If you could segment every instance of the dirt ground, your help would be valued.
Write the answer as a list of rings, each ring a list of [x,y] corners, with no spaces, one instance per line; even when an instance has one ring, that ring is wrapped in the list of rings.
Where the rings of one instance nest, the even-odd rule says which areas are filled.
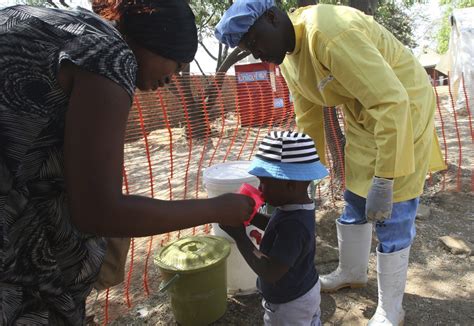
[[[404,305],[406,312],[405,325],[474,325],[474,256],[453,255],[440,244],[439,237],[446,235],[458,235],[470,244],[474,244],[474,197],[471,193],[443,192],[428,196],[423,196],[421,202],[430,208],[430,215],[416,221],[417,235],[411,251],[407,285],[405,290]],[[374,238],[369,263],[369,278],[368,287],[361,289],[345,289],[333,294],[322,294],[321,308],[323,325],[365,325],[375,311],[377,303],[377,284],[375,266],[376,262],[375,249],[376,243]],[[328,209],[320,209],[317,215],[317,249],[316,264],[320,274],[328,273],[337,267],[338,260],[336,232],[334,222],[341,211],[341,207]],[[116,320],[113,324],[118,325],[176,325],[167,296],[150,296],[146,302],[134,308],[131,313]],[[258,295],[228,297],[228,309],[224,316],[212,325],[261,325],[263,313]]]
[[[454,120],[444,117],[445,131],[439,142],[447,144],[449,168],[446,172],[432,175],[420,202],[429,213],[424,213],[416,219],[417,235],[412,246],[404,302],[406,313],[405,325],[474,325],[474,256],[470,254],[454,255],[442,245],[439,238],[446,235],[460,237],[474,250],[474,195],[472,191],[474,160],[474,150],[468,116],[461,114],[458,118],[459,136],[454,127]],[[147,248],[152,246],[150,240],[142,238],[135,241],[132,285],[129,295],[133,304],[129,309],[124,300],[126,289],[111,290],[107,308],[104,308],[105,295],[92,293],[88,301],[88,313],[96,316],[95,321],[102,325],[106,314],[111,325],[176,325],[167,294],[159,295],[157,290],[160,279],[159,272],[147,255]],[[362,289],[345,289],[333,294],[322,294],[321,308],[323,325],[365,325],[375,311],[377,303],[376,257],[375,252],[376,240],[374,236],[369,265],[369,285]],[[326,274],[335,269],[338,263],[337,242],[335,222],[342,210],[343,202],[338,201],[319,204],[316,216],[317,251],[315,261],[319,274]],[[228,297],[228,308],[224,316],[211,325],[261,325],[263,313],[258,294],[246,296]],[[131,157],[129,161],[135,160],[137,168],[127,167],[130,178],[148,180],[148,171],[144,166],[146,158],[139,158],[137,153],[143,153],[143,145],[132,145],[125,153]],[[153,150],[160,149],[159,153],[167,153],[166,144],[154,142],[151,134],[148,140]],[[142,269],[148,263],[147,276],[151,283],[142,286]],[[162,154],[157,159],[155,171],[161,166],[166,166],[166,158]],[[142,181],[130,186],[130,193],[139,193],[139,186],[146,182]],[[175,177],[176,184],[169,180],[170,187],[183,188],[178,182],[185,177]],[[189,153],[183,152],[176,157],[176,162],[184,161]],[[163,237],[153,239],[153,247],[158,246]],[[463,144],[462,157],[458,155],[459,144]],[[210,231],[201,228],[192,231],[199,233]],[[174,138],[174,142],[179,144],[183,137]],[[163,170],[164,181],[169,170]],[[189,178],[190,182],[196,177],[190,173]],[[149,296],[144,293],[148,286],[150,290]],[[203,190],[196,187],[196,193]],[[151,195],[144,190],[143,195]],[[175,170],[183,169],[176,165]],[[193,184],[189,191],[194,192]],[[206,195],[199,192],[201,198]],[[179,198],[175,191],[174,198]]]

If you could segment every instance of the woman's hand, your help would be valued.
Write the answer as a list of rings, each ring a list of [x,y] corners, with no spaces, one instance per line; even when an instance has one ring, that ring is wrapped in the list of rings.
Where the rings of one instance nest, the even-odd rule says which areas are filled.
[[[230,226],[243,226],[243,222],[249,219],[253,211],[255,203],[253,199],[247,196],[239,194],[228,193],[228,194],[221,195],[213,198],[217,206],[216,217],[218,223],[223,225]]]

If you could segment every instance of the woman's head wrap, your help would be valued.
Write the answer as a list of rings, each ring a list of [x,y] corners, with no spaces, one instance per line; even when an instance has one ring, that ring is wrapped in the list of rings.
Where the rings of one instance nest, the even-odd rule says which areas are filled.
[[[138,44],[159,55],[180,63],[190,63],[194,58],[198,44],[197,31],[194,14],[185,0],[126,0],[122,1],[112,0],[94,0],[93,6],[94,10],[106,18],[118,20],[122,33],[129,37]],[[115,18],[110,12],[116,13]],[[104,11],[108,16],[103,14]]]

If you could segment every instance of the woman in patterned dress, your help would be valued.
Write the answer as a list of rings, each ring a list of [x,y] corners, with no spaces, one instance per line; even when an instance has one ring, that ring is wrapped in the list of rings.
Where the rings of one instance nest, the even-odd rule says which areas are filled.
[[[8,7],[0,10],[0,298],[1,325],[27,324],[80,325],[85,324],[85,301],[97,276],[106,249],[103,237],[131,237],[157,234],[212,222],[237,226],[251,214],[253,202],[242,195],[232,194],[204,200],[166,201],[122,194],[122,170],[125,127],[135,88],[153,90],[167,83],[171,75],[193,59],[197,46],[197,33],[193,14],[185,0],[93,0],[93,9],[104,18],[84,10],[71,11],[24,6]],[[214,213],[225,210],[229,214],[218,216]]]

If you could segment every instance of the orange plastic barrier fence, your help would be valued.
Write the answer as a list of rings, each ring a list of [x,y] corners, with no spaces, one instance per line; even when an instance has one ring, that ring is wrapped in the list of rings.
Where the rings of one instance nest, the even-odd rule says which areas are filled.
[[[206,193],[202,183],[202,173],[205,168],[217,163],[236,160],[250,160],[256,152],[259,142],[270,130],[296,129],[291,98],[286,99],[277,106],[273,93],[267,88],[257,87],[240,94],[246,94],[247,98],[240,98],[239,89],[246,87],[244,83],[239,84],[235,76],[215,75],[192,75],[175,78],[168,88],[149,93],[137,93],[129,117],[124,151],[123,184],[124,193],[141,195],[167,200],[206,198]],[[473,99],[473,85],[463,84],[461,92],[456,101],[449,86],[434,86],[437,102],[437,108],[435,121],[442,150],[448,169],[428,176],[425,191],[474,191],[473,155],[474,137],[472,126],[471,106]],[[161,246],[175,239],[192,234],[205,234],[210,232],[210,225],[152,237],[132,239],[128,258],[127,273],[123,284],[97,294],[91,294],[88,301],[88,314],[94,314],[101,324],[107,324],[121,315],[128,313],[131,307],[156,294],[160,281],[159,273],[153,265],[153,256]],[[331,143],[326,152],[331,176],[319,184],[315,190],[315,196],[319,206],[332,205],[340,199],[345,186],[344,179],[344,142],[341,138],[344,129],[343,112],[338,108],[325,108],[326,137]],[[281,75],[275,77],[279,89],[287,87]],[[261,108],[256,113],[252,108],[257,106]],[[262,105],[269,110],[261,110]]]

